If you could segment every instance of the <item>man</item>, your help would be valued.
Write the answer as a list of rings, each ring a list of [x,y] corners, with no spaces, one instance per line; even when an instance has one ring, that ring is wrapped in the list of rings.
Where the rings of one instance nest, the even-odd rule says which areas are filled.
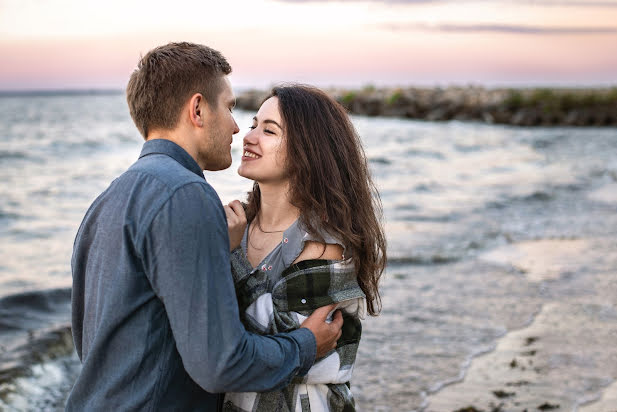
[[[231,114],[234,98],[227,76],[232,69],[220,53],[207,47],[188,43],[172,43],[152,50],[142,58],[127,87],[127,99],[132,119],[146,140],[139,159],[98,197],[87,212],[76,236],[72,260],[73,281],[72,316],[74,344],[84,367],[66,403],[68,411],[125,410],[217,410],[220,397],[213,393],[229,391],[266,391],[287,385],[295,375],[305,375],[316,359],[335,347],[343,323],[339,313],[331,324],[324,322],[331,306],[317,312],[294,332],[272,336],[260,336],[247,333],[240,322],[230,269],[229,239],[224,209],[215,191],[204,179],[202,170],[220,170],[230,166],[232,135],[240,131]],[[235,205],[234,211],[243,217],[243,212]]]

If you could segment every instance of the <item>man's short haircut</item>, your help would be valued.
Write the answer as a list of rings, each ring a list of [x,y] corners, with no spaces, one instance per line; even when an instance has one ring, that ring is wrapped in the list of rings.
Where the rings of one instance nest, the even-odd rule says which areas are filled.
[[[140,59],[137,67],[130,77],[126,91],[127,101],[132,119],[145,140],[150,130],[157,129],[171,130],[177,126],[181,110],[189,98],[196,93],[201,93],[209,105],[216,107],[218,98],[223,86],[222,77],[232,72],[232,68],[220,52],[203,45],[183,42],[179,43],[171,43],[153,49]]]

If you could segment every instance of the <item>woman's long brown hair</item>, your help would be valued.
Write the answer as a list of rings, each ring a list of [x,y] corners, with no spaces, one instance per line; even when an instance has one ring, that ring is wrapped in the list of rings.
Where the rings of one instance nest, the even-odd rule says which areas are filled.
[[[386,263],[386,240],[381,222],[382,210],[380,198],[371,178],[362,144],[344,108],[320,89],[303,85],[287,85],[274,88],[268,98],[274,96],[278,98],[286,142],[287,169],[290,181],[289,200],[300,209],[300,219],[310,233],[318,235],[317,225],[342,241],[352,253],[351,257],[357,272],[358,283],[366,296],[368,314],[375,316],[382,310],[378,284]],[[260,207],[260,194],[258,185],[254,184],[253,191],[248,194],[247,218],[250,222],[256,217]]]

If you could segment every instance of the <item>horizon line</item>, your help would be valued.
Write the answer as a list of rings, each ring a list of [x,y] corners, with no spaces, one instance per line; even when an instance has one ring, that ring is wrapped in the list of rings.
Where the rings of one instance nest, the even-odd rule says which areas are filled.
[[[613,89],[617,88],[617,82],[610,84],[598,85],[600,84],[583,84],[577,85],[555,84],[504,85],[486,85],[470,82],[468,83],[454,83],[446,85],[437,84],[433,85],[407,84],[409,85],[388,85],[380,86],[369,83],[362,85],[352,87],[344,86],[337,86],[319,87],[324,90],[333,89],[350,90],[375,89],[403,89],[407,88],[430,89],[469,88],[496,89],[608,89]],[[125,89],[99,88],[61,88],[49,89],[41,88],[39,89],[0,89],[0,97],[40,97],[102,95],[115,95],[124,93]],[[242,92],[252,90],[267,90],[268,87],[263,88],[255,87],[242,87],[237,92]]]
[[[31,96],[36,97],[69,95],[104,95],[125,93],[123,89],[99,88],[55,88],[53,89],[39,88],[37,89],[0,89],[0,97],[16,97]]]

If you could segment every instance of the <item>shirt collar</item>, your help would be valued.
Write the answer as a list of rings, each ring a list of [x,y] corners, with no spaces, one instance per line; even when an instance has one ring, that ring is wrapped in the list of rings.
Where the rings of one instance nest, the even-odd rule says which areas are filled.
[[[171,141],[166,139],[154,139],[145,142],[139,157],[140,158],[153,154],[163,154],[172,158],[185,168],[205,179],[203,172],[197,163],[182,147]]]

